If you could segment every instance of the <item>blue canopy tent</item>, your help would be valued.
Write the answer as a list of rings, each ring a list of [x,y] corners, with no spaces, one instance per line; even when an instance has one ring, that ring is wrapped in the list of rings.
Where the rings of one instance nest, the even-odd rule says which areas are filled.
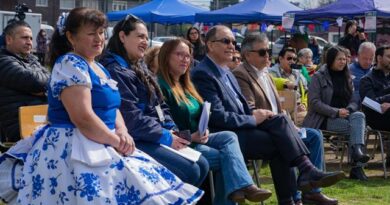
[[[303,10],[298,7],[292,4],[286,0],[246,0],[237,4],[217,10],[206,12],[196,14],[195,19],[198,22],[211,23],[209,22],[222,23],[245,23],[262,21],[275,22],[281,22],[282,15],[288,11],[297,10]]]
[[[107,13],[108,21],[118,21],[124,18],[128,14],[132,14],[140,18],[144,21],[148,23],[173,24],[190,23],[194,23],[194,19],[195,13],[207,11],[206,9],[200,8],[184,2],[181,0],[152,0],[152,1],[130,9],[121,11],[111,12]]]
[[[311,9],[300,11],[296,10],[294,11],[292,10],[287,13],[294,13],[296,21],[305,20],[319,19],[332,18],[336,18],[341,17],[352,18],[366,15],[365,12],[372,11],[377,11],[377,17],[390,17],[390,7],[389,0],[339,0],[331,4],[327,5],[315,9]]]

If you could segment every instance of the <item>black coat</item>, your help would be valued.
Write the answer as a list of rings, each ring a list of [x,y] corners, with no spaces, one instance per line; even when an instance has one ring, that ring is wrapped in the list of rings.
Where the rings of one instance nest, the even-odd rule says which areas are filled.
[[[47,104],[47,98],[44,94],[47,89],[47,83],[50,76],[50,72],[40,64],[35,56],[31,55],[24,59],[3,49],[0,52],[0,133],[2,141],[15,141],[20,138],[18,120],[18,108],[21,106],[43,104]]]

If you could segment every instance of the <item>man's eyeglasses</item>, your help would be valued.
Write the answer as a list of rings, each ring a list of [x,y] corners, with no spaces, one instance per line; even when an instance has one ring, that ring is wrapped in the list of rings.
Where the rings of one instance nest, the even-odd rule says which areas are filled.
[[[287,57],[287,61],[292,61],[290,60],[296,61],[298,59],[295,57]]]
[[[213,40],[210,42],[218,42],[222,43],[226,45],[233,44],[235,47],[237,43],[235,40],[227,39],[228,38],[223,38],[221,39]]]
[[[131,14],[127,14],[123,22],[122,21],[121,29],[124,29],[124,27],[128,21],[129,20],[131,19],[133,21],[137,21],[141,20],[137,17]]]
[[[240,61],[241,61],[241,57],[235,56],[233,56],[232,59],[233,62]]]
[[[262,57],[266,56],[267,52],[270,56],[269,49],[260,49],[258,50],[250,50],[250,52],[254,52],[258,53],[258,55]]]

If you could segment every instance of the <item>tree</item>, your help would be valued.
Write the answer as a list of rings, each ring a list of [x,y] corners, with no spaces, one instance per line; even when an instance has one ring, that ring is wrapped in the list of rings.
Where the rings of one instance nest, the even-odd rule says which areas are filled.
[[[319,6],[323,6],[334,2],[337,0],[320,0],[318,1],[319,5]]]

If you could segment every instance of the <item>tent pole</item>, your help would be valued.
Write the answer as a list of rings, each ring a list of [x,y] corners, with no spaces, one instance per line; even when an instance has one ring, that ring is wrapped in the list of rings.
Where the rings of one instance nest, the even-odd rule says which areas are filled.
[[[338,27],[338,42],[340,42],[341,38],[341,27]]]

